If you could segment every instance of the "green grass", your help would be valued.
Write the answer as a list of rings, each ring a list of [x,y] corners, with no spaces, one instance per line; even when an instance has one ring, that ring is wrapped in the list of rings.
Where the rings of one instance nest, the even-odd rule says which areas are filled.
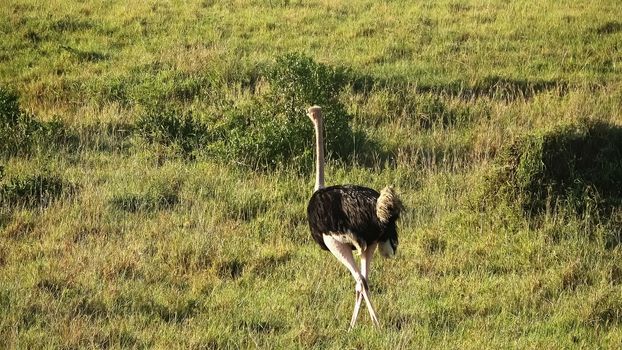
[[[0,258],[0,348],[478,348],[616,348],[622,341],[622,207],[599,209],[561,204],[538,213],[525,212],[512,201],[486,199],[499,155],[527,135],[541,135],[587,119],[622,127],[622,28],[617,1],[418,1],[232,1],[156,2],[86,1],[80,2],[11,0],[0,3],[0,87],[18,94],[21,115],[33,128],[21,127],[19,137],[0,119],[0,124]],[[278,58],[293,52],[318,62],[347,72],[346,85],[333,100],[350,119],[354,148],[346,157],[332,157],[327,167],[327,184],[354,183],[376,188],[394,184],[408,209],[400,221],[400,245],[396,260],[373,260],[370,291],[383,327],[374,331],[365,309],[354,332],[346,332],[353,305],[354,284],[346,270],[311,240],[306,221],[306,205],[314,184],[308,153],[293,155],[276,148],[281,163],[258,167],[228,155],[226,126],[252,131],[255,110],[272,111],[283,97],[268,77]],[[311,146],[312,134],[296,144]],[[157,115],[159,107],[179,114]],[[297,104],[283,114],[309,107]]]

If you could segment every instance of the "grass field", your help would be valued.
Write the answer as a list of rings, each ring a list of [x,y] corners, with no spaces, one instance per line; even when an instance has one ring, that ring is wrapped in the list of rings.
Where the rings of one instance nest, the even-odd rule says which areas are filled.
[[[213,1],[64,1],[4,0],[0,6],[0,348],[355,348],[359,349],[466,348],[617,348],[622,342],[622,178],[622,27],[619,1],[466,1],[305,1],[301,0]],[[378,189],[393,183],[408,209],[399,224],[400,244],[396,260],[374,259],[371,272],[371,294],[383,328],[376,331],[364,309],[355,331],[346,332],[354,301],[354,282],[343,266],[310,239],[305,207],[313,189],[312,128],[303,110],[318,102],[329,111],[327,184],[355,183]],[[567,158],[573,165],[563,175]]]

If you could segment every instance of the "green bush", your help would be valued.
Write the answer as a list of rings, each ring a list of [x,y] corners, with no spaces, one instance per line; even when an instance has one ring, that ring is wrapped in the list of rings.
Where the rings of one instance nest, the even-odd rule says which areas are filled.
[[[323,107],[327,153],[339,159],[344,159],[352,152],[354,135],[349,124],[351,117],[347,114],[345,106],[338,99],[339,94],[348,82],[347,71],[316,62],[310,58],[297,54],[288,54],[277,59],[275,63],[265,74],[270,89],[268,93],[254,98],[250,104],[239,106],[226,113],[216,129],[217,142],[211,146],[211,150],[223,155],[232,162],[265,169],[285,164],[297,167],[308,166],[313,157],[314,141],[312,125],[306,115],[307,108],[315,104]]]
[[[582,211],[588,206],[604,209],[622,205],[622,128],[599,121],[583,121],[577,124],[560,127],[548,132],[529,135],[503,149],[497,159],[494,173],[488,179],[488,194],[518,202],[525,211],[532,213],[540,212],[546,208],[562,203],[575,210]]]
[[[258,105],[252,108],[235,109],[226,113],[224,122],[219,124],[217,128],[217,141],[208,149],[218,156],[235,164],[249,167],[253,169],[266,169],[285,164],[303,164],[312,158],[312,151],[311,145],[306,139],[312,140],[312,130],[305,125],[283,116],[276,116],[266,109],[257,108]],[[300,118],[305,117],[302,113]]]
[[[158,105],[150,108],[140,117],[136,125],[140,135],[149,142],[178,147],[187,155],[202,148],[207,154],[222,160],[256,169],[270,169],[283,165],[309,169],[313,156],[314,144],[313,127],[306,115],[308,107],[317,104],[323,108],[324,117],[326,153],[337,159],[344,159],[352,153],[355,135],[349,124],[351,118],[338,98],[341,91],[348,82],[348,71],[318,63],[307,57],[296,54],[290,54],[278,58],[273,66],[263,71],[263,78],[269,85],[268,91],[235,102],[233,106],[225,108],[221,115],[213,116],[208,123],[176,107]]]

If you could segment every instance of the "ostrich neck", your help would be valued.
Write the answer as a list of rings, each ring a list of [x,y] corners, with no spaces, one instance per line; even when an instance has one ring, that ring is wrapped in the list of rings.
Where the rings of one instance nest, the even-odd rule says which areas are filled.
[[[321,119],[314,123],[316,138],[316,171],[315,192],[319,189],[324,188],[324,151],[323,128],[323,123]]]

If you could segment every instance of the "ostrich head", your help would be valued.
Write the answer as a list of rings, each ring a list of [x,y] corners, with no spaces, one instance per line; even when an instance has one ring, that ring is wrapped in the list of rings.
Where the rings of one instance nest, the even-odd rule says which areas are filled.
[[[321,107],[320,107],[316,105],[309,108],[308,107],[308,112],[307,114],[310,119],[313,123],[315,125],[321,124],[322,120]]]

